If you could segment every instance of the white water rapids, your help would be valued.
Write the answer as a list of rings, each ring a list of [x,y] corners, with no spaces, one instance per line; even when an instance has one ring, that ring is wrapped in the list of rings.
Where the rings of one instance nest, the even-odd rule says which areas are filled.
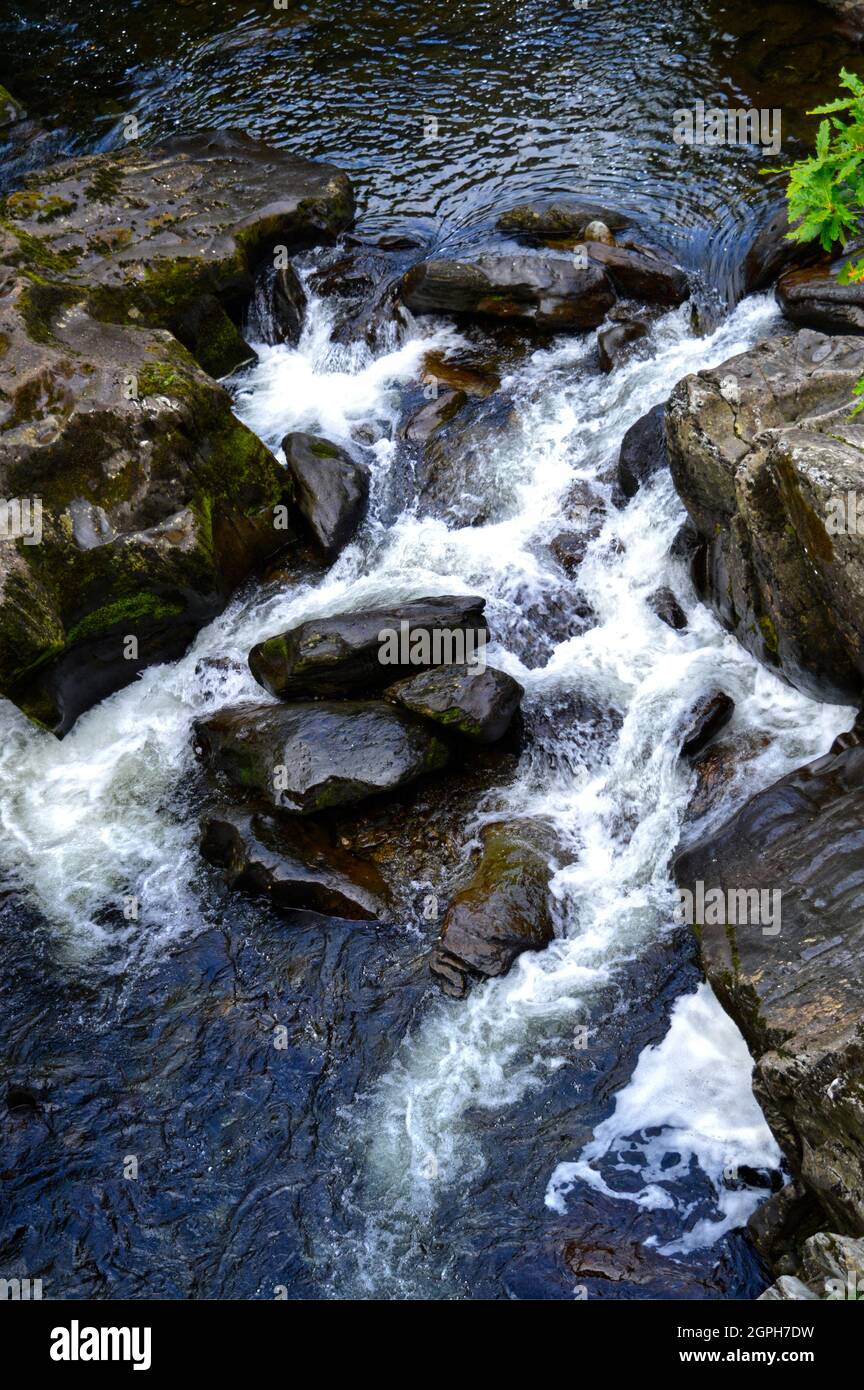
[[[394,1222],[420,1222],[443,1190],[469,1182],[481,1172],[484,1158],[466,1112],[511,1105],[571,1056],[573,1034],[617,967],[670,927],[673,894],[667,870],[692,790],[692,775],[678,758],[679,723],[697,696],[719,686],[736,700],[728,736],[748,751],[742,772],[716,816],[826,748],[852,722],[852,711],[810,702],[757,665],[696,600],[683,565],[668,554],[684,514],[668,476],[658,476],[621,512],[611,508],[577,579],[597,616],[596,626],[555,646],[542,669],[527,669],[518,655],[527,611],[566,610],[577,588],[552,558],[547,543],[562,529],[561,502],[576,480],[596,480],[614,457],[624,431],[687,374],[729,358],[772,330],[774,303],[764,295],[745,300],[709,338],[692,337],[686,308],[666,315],[653,329],[648,353],[606,377],[590,365],[591,339],[561,340],[533,353],[503,384],[520,418],[475,483],[494,517],[486,526],[457,528],[408,508],[386,525],[382,513],[398,448],[393,438],[402,387],[419,379],[425,352],[458,344],[457,331],[442,322],[417,324],[401,345],[378,356],[333,344],[328,304],[313,298],[300,347],[261,347],[259,365],[239,383],[238,412],[274,448],[289,429],[310,429],[356,451],[361,426],[373,472],[372,506],[363,533],[319,582],[272,593],[247,593],[204,631],[182,661],[155,668],[84,716],[62,743],[36,729],[8,705],[0,716],[0,854],[8,878],[28,894],[63,939],[72,961],[120,939],[103,910],[134,894],[140,915],[125,927],[126,964],[139,963],[200,922],[196,823],[184,813],[181,789],[191,758],[191,719],[239,699],[266,699],[244,665],[253,642],[317,615],[444,592],[486,595],[492,638],[488,658],[520,679],[528,712],[575,692],[622,716],[621,732],[606,746],[592,746],[563,715],[544,746],[529,748],[506,799],[516,814],[551,819],[559,835],[559,865],[553,883],[558,939],[543,953],[523,955],[507,977],[476,987],[465,1002],[434,1000],[390,1070],[345,1118],[365,1150],[369,1190]],[[720,1176],[727,1165],[777,1166],[778,1152],[750,1093],[747,1051],[706,988],[680,1003],[665,1043],[646,1052],[612,1116],[583,1154],[562,1153],[546,1199],[562,1208],[573,1176],[597,1182],[592,1161],[640,1124],[671,1127],[679,1153],[694,1155],[717,1186],[723,1219],[690,1231],[682,1246],[709,1242],[748,1215],[756,1198],[721,1199]],[[655,617],[645,600],[661,583],[673,586],[689,617],[686,632],[674,632]],[[656,1154],[649,1154],[644,1187],[632,1200],[657,1203]],[[239,669],[195,669],[209,655],[236,657]],[[367,1247],[366,1278],[371,1289],[382,1287],[383,1273]]]

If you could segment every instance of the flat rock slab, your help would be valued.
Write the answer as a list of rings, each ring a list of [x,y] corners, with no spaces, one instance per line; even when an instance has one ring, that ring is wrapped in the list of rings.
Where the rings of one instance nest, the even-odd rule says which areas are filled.
[[[794,772],[750,799],[717,833],[679,856],[674,867],[677,883],[695,895],[700,882],[706,897],[705,922],[696,924],[704,967],[718,997],[737,1023],[757,1060],[753,1089],[792,1168],[842,1232],[859,1232],[864,1222],[864,1031],[864,749],[859,740]],[[708,910],[707,892],[721,891],[723,911]],[[745,894],[764,894],[757,907]]]
[[[357,691],[381,689],[396,679],[437,663],[421,659],[424,639],[433,653],[436,649],[431,635],[441,633],[438,649],[451,661],[460,659],[458,634],[486,635],[485,599],[474,596],[443,596],[417,600],[400,606],[338,614],[309,621],[252,647],[248,661],[254,678],[271,693],[285,699],[338,696]],[[386,635],[396,634],[395,650]],[[412,660],[412,653],[419,653],[418,659]]]
[[[224,775],[235,786],[262,796],[274,808],[303,815],[362,800],[395,789],[447,764],[449,750],[423,720],[382,701],[321,702],[267,706],[243,705],[228,708],[194,724],[194,744],[210,769]]]

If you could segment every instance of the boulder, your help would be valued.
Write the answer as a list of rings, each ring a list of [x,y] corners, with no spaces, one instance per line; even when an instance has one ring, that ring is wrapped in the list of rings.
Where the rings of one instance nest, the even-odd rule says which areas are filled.
[[[632,498],[643,484],[660,469],[669,465],[664,426],[665,405],[661,403],[654,407],[631,426],[624,435],[620,450],[617,475],[619,485],[626,498]]]
[[[482,851],[468,884],[452,899],[444,920],[441,936],[430,957],[430,970],[446,994],[463,998],[472,979],[495,977],[507,973],[517,956],[527,950],[540,950],[552,940],[554,932],[548,899],[548,888],[551,877],[549,836],[534,822],[509,821],[487,825],[481,834]]]
[[[383,701],[315,702],[266,706],[247,704],[229,707],[194,723],[194,747],[209,769],[226,777],[233,785],[263,797],[270,807],[305,815],[393,790],[447,764],[448,748],[423,721]]]
[[[513,323],[547,332],[579,332],[599,326],[616,298],[603,268],[591,262],[585,269],[576,268],[571,258],[560,257],[485,255],[473,261],[435,260],[420,263],[405,274],[399,288],[404,303],[414,314],[445,314]]]
[[[827,1224],[840,1233],[858,1235],[864,1226],[864,1119],[860,1099],[864,1085],[864,859],[861,848],[864,807],[864,744],[834,750],[755,795],[718,831],[677,857],[675,881],[695,896],[701,881],[706,902],[705,921],[696,925],[704,969],[722,1005],[736,1021],[756,1061],[754,1091],[795,1177],[820,1205]],[[708,912],[707,894],[719,888],[721,910]]]
[[[210,813],[202,819],[201,856],[221,869],[229,888],[256,895],[264,895],[280,910],[306,910],[348,920],[372,920],[381,916],[386,898],[386,887],[376,867],[333,844],[325,829],[308,822],[249,809],[221,810]]]
[[[841,703],[852,703],[861,691],[864,668],[864,525],[859,529],[856,507],[847,508],[849,497],[864,494],[864,426],[850,417],[855,383],[864,373],[864,342],[854,337],[831,337],[805,330],[793,337],[772,338],[718,367],[684,379],[675,387],[666,408],[666,429],[673,480],[703,543],[693,578],[721,620],[754,655],[811,696]]]
[[[604,269],[616,293],[620,298],[669,307],[675,307],[685,302],[689,295],[689,284],[686,274],[671,262],[645,247],[609,245],[593,240],[585,243],[589,263]]]
[[[667,587],[662,587],[653,592],[647,600],[649,606],[659,619],[674,630],[683,630],[688,626],[687,617],[672,590]]]
[[[255,679],[272,694],[287,699],[340,696],[357,691],[379,690],[401,677],[418,674],[419,669],[460,660],[463,641],[457,634],[469,634],[482,647],[487,629],[483,611],[486,600],[476,597],[443,596],[421,599],[398,606],[339,614],[309,621],[256,645],[250,652],[249,665]],[[392,651],[393,644],[380,634],[399,634],[401,650]],[[444,660],[422,659],[426,647],[430,656],[439,651]],[[411,661],[412,648],[418,659]]]
[[[506,673],[491,667],[470,667],[464,664],[441,667],[424,672],[396,683],[384,692],[384,698],[424,718],[480,743],[495,743],[506,732],[520,704],[524,691],[522,686]]]
[[[707,745],[730,721],[735,708],[733,699],[721,691],[713,691],[698,699],[687,714],[683,722],[684,732],[681,745],[681,755],[690,758],[701,752]]]
[[[330,239],[353,221],[353,195],[348,177],[332,165],[308,161],[231,130],[174,137],[155,150],[131,146],[119,151],[73,159],[26,176],[23,188],[9,196],[0,209],[5,241],[0,259],[32,277],[35,286],[46,280],[75,294],[96,320],[168,328],[212,375],[222,376],[253,355],[236,326],[253,292],[255,271],[277,244],[292,248]]]
[[[571,242],[582,238],[590,222],[600,220],[613,231],[628,226],[628,220],[624,215],[595,203],[579,201],[565,203],[557,202],[546,205],[523,203],[500,215],[496,222],[496,230],[514,238],[532,244],[542,244],[559,241]]]
[[[307,308],[307,296],[299,276],[293,265],[289,264],[276,271],[274,276],[271,293],[271,307],[273,322],[277,330],[277,340],[295,346],[300,342]]]
[[[787,212],[787,205],[785,199],[773,211],[759,229],[751,243],[741,265],[738,277],[739,297],[767,289],[783,271],[809,263],[821,255],[817,244],[792,241],[787,236],[790,229]]]
[[[276,243],[300,244],[331,234],[350,219],[352,203],[348,179],[332,167],[300,160],[228,131],[171,141],[157,150],[131,149],[70,160],[30,175],[0,206],[0,491],[12,504],[0,543],[0,691],[49,729],[63,734],[83,710],[128,682],[146,665],[179,656],[201,626],[221,610],[234,586],[293,539],[292,481],[260,441],[232,415],[229,395],[199,369],[220,375],[251,355],[236,326],[254,283],[255,269]]]
[[[830,333],[864,333],[864,282],[841,283],[839,276],[850,260],[860,260],[864,254],[864,248],[859,247],[855,252],[842,255],[832,260],[824,258],[811,267],[787,269],[780,277],[776,284],[775,296],[784,316],[797,325]]]
[[[221,610],[234,587],[293,538],[275,507],[294,509],[290,479],[262,443],[232,413],[229,394],[199,369],[187,351],[165,331],[96,322],[78,299],[10,271],[0,303],[0,339],[7,348],[0,359],[0,495],[7,500],[0,551],[0,692],[53,732],[64,734],[84,710],[132,680],[146,665],[180,657],[198,630]],[[9,498],[22,523],[18,537],[8,528]]]
[[[297,507],[307,524],[316,545],[326,560],[333,560],[352,537],[363,519],[369,495],[369,470],[365,465],[357,463],[343,450],[326,440],[310,434],[297,432],[285,436],[282,443],[288,473],[294,485]]]

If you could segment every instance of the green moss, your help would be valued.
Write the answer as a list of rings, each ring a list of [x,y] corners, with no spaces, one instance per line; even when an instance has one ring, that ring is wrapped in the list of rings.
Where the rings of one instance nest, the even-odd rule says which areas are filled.
[[[0,219],[0,224],[17,239],[19,249],[17,253],[12,253],[9,259],[15,264],[27,267],[34,267],[60,274],[67,273],[75,267],[80,258],[79,253],[70,249],[60,251],[53,249],[48,241],[22,229],[7,221]]]
[[[779,657],[779,643],[776,629],[771,619],[767,615],[763,615],[759,620],[759,626],[766,649],[775,659]]]
[[[162,601],[150,593],[145,592],[126,598],[116,600],[89,614],[67,633],[67,642],[71,644],[85,638],[101,634],[121,624],[133,624],[140,621],[155,622],[176,617],[184,611],[182,603]]]
[[[90,201],[111,202],[116,196],[122,187],[124,172],[120,164],[104,162],[97,169],[91,181],[84,189],[84,194]]]
[[[28,334],[36,343],[50,343],[54,341],[53,322],[58,315],[80,299],[80,291],[70,287],[50,283],[32,273],[27,273],[29,284],[22,293],[19,300],[19,306]]]

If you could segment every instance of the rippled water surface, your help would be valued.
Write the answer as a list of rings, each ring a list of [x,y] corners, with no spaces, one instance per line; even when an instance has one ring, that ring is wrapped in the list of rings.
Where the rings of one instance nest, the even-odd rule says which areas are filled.
[[[500,384],[509,419],[472,480],[482,525],[425,508],[399,425],[418,401],[425,355],[465,346],[454,324],[426,320],[375,351],[334,334],[335,304],[315,292],[299,347],[258,345],[259,363],[232,381],[238,413],[275,449],[288,429],[317,429],[370,463],[373,499],[363,532],[329,571],[248,587],[178,663],[157,668],[86,715],[60,744],[4,706],[0,747],[4,1113],[0,1272],[44,1278],[49,1297],[574,1298],[753,1297],[765,1279],[740,1230],[764,1190],[728,1182],[739,1165],[776,1173],[780,1155],[750,1092],[747,1050],[697,974],[691,935],[672,926],[668,857],[684,835],[693,777],[678,759],[681,720],[695,697],[718,685],[733,696],[741,768],[712,817],[828,747],[852,713],[806,700],[757,666],[699,604],[671,544],[684,515],[667,476],[658,477],[624,510],[614,506],[610,470],[625,430],[686,374],[740,352],[778,326],[772,298],[756,295],[700,330],[685,307],[656,320],[642,351],[609,377],[598,373],[590,339],[559,339],[512,358]],[[32,65],[14,86],[71,150],[111,146],[125,111],[152,137],[194,125],[231,124],[349,169],[359,189],[361,232],[408,232],[436,250],[482,242],[499,210],[531,195],[583,193],[625,208],[711,287],[725,293],[761,215],[777,196],[755,150],[682,151],[671,142],[671,111],[701,98],[781,106],[790,149],[806,128],[797,114],[844,58],[845,42],[811,6],[667,3],[290,6],[278,11],[238,4],[14,9],[3,19],[7,56]],[[190,751],[192,718],[260,692],[244,664],[254,641],[316,615],[441,592],[486,595],[495,661],[525,685],[525,737],[507,777],[491,782],[458,829],[463,861],[483,820],[516,813],[554,827],[554,944],[457,1002],[431,990],[425,956],[436,929],[409,908],[382,927],[278,916],[225,893],[197,856],[197,815],[206,797]],[[551,548],[572,488],[591,485],[606,512],[577,575],[564,573]],[[676,634],[653,617],[646,599],[659,584],[672,584],[688,613],[688,631]],[[136,920],[117,911],[129,894],[141,903]],[[317,257],[298,262],[307,282]]]

